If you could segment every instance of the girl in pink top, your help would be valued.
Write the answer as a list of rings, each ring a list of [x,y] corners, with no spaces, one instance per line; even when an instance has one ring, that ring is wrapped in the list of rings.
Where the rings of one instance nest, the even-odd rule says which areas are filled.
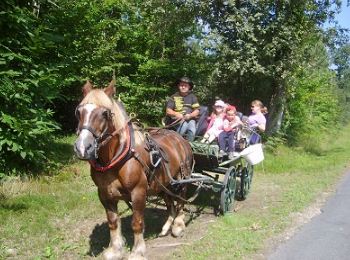
[[[214,105],[214,110],[212,115],[211,115],[209,124],[206,132],[203,139],[200,141],[203,143],[210,143],[216,139],[223,130],[224,124],[225,113],[224,110],[226,106],[226,104],[221,100],[217,100]]]
[[[235,134],[237,130],[238,127],[243,124],[239,117],[236,114],[236,108],[233,106],[228,106],[226,110],[226,117],[224,121],[224,131],[220,134],[218,139],[219,143],[219,150],[220,148],[219,154],[220,156],[224,156],[228,151],[228,155],[229,159],[233,159],[234,145],[235,147],[234,140]]]

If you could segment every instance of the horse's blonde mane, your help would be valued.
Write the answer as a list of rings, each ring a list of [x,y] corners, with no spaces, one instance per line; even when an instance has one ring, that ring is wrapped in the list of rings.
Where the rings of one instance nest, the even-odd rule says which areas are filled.
[[[115,100],[106,95],[104,91],[101,89],[93,89],[87,94],[81,102],[80,105],[89,104],[94,104],[98,106],[104,107],[110,110],[111,110],[112,114],[114,114],[113,119],[113,123],[116,128],[118,128],[125,125],[126,124],[127,116],[126,112],[122,111],[120,107],[118,105]]]

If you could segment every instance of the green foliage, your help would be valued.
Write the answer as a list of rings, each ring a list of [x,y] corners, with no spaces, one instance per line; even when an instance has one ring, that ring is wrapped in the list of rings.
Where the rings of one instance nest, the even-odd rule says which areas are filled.
[[[76,126],[73,120],[74,107],[80,98],[80,89],[84,79],[91,79],[97,87],[106,86],[112,75],[112,71],[116,69],[118,90],[118,94],[125,104],[129,112],[135,112],[140,120],[157,125],[164,113],[165,99],[175,91],[172,86],[174,81],[180,76],[187,75],[195,79],[203,78],[210,70],[206,63],[205,54],[199,46],[200,26],[196,21],[197,15],[192,3],[167,1],[91,1],[87,2],[82,0],[75,1],[61,0],[54,3],[50,1],[43,1],[38,5],[31,1],[23,5],[11,0],[5,0],[0,5],[5,12],[0,18],[2,30],[0,63],[1,71],[1,113],[0,152],[1,158],[0,167],[2,174],[10,174],[9,170],[15,171],[25,168],[32,169],[43,164],[46,158],[45,146],[49,144],[52,133],[58,128],[52,119],[53,117],[66,127],[72,129]],[[197,40],[192,40],[195,35]]]
[[[211,89],[215,92],[222,92],[227,101],[232,102],[243,112],[249,112],[249,104],[251,100],[258,98],[269,107],[269,117],[268,132],[273,133],[279,131],[280,120],[276,119],[285,112],[288,89],[287,81],[293,71],[305,60],[299,60],[298,51],[302,47],[304,39],[314,32],[318,26],[334,15],[335,11],[340,4],[336,0],[321,4],[314,0],[297,1],[225,1],[207,2],[203,1],[200,5],[205,15],[203,19],[207,22],[213,33],[217,35],[217,40],[213,46],[217,54],[216,71],[213,71],[214,85]]]
[[[340,104],[336,91],[335,78],[335,74],[329,71],[327,62],[325,49],[321,42],[313,40],[313,44],[308,43],[305,48],[303,54],[309,57],[308,63],[303,63],[306,65],[298,68],[290,79],[289,84],[289,98],[286,118],[284,125],[289,143],[301,145],[308,151],[318,153],[322,153],[322,147],[320,147],[320,141],[323,134],[329,134],[339,126]]]
[[[57,74],[57,70],[41,58],[46,55],[52,44],[48,39],[44,29],[38,23],[29,6],[19,7],[9,0],[1,3],[6,9],[6,13],[2,13],[0,20],[1,25],[4,30],[0,42],[0,112],[0,178],[24,169],[32,171],[39,167],[46,160],[45,147],[50,139],[50,134],[58,128],[57,124],[52,120],[53,111],[46,106],[58,93],[58,89],[55,89]]]
[[[63,83],[68,88],[72,87],[71,83],[75,78],[85,79],[89,78],[97,87],[103,87],[111,80],[112,70],[116,70],[117,82],[117,92],[130,112],[136,112],[137,116],[143,121],[154,124],[158,123],[163,115],[166,97],[174,92],[172,85],[177,78],[186,74],[195,79],[203,77],[209,71],[205,64],[204,52],[198,47],[198,42],[189,40],[195,35],[199,35],[199,26],[196,22],[196,14],[189,3],[176,3],[172,1],[118,1],[114,0],[106,1],[75,1],[61,0],[56,8],[52,8],[48,23],[57,35],[64,35],[64,40],[60,43],[63,48],[57,49],[61,62],[68,65],[60,71],[73,80]],[[75,95],[66,95],[67,99],[76,100],[80,98]],[[75,82],[73,88],[81,88]],[[73,90],[69,93],[79,93]]]
[[[313,57],[327,60],[328,56],[304,55],[304,46],[315,42],[305,43],[305,39],[312,38],[319,25],[334,14],[339,4],[336,0],[321,4],[315,0],[293,1],[207,1],[113,0],[99,1],[71,0],[43,1],[26,1],[3,0],[0,4],[0,25],[2,32],[0,43],[0,103],[0,171],[2,175],[25,168],[33,169],[47,161],[46,147],[60,123],[67,132],[75,129],[74,109],[80,99],[82,82],[89,78],[98,87],[106,86],[111,79],[112,71],[116,70],[117,82],[117,94],[126,105],[128,112],[134,112],[141,121],[156,126],[164,115],[165,100],[175,91],[173,84],[177,78],[186,75],[194,80],[196,93],[200,99],[200,103],[209,105],[216,95],[236,105],[241,112],[249,113],[249,102],[254,99],[261,99],[269,108],[271,120],[284,113],[288,115],[282,123],[281,136],[286,137],[295,143],[304,138],[301,133],[312,133],[308,127],[299,127],[311,113],[312,123],[321,125],[335,115],[334,86],[326,64],[319,70],[307,71],[315,66]],[[337,84],[346,90],[348,74],[348,49],[345,43],[333,57],[339,67]],[[312,113],[305,104],[298,106],[304,102],[312,102]]]
[[[335,50],[334,57],[334,62],[337,67],[336,69],[337,71],[337,75],[339,79],[342,79],[342,83],[341,88],[350,88],[348,83],[347,86],[344,81],[345,81],[349,80],[349,76],[350,62],[350,43],[346,43],[341,46],[337,49]]]

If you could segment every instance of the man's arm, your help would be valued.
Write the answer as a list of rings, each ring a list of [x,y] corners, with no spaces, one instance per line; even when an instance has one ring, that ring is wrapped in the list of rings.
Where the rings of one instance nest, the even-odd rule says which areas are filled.
[[[193,94],[191,94],[192,96],[192,102],[191,106],[193,110],[191,113],[185,115],[185,120],[187,120],[194,119],[198,117],[200,112],[199,109],[200,105],[199,105],[197,97]]]
[[[166,114],[171,117],[174,117],[178,119],[182,119],[184,118],[183,114],[180,113],[175,111],[174,110],[170,108],[166,108]]]
[[[187,120],[194,119],[198,117],[200,111],[198,110],[200,109],[196,109],[191,112],[192,113],[187,114],[184,116],[185,120]]]

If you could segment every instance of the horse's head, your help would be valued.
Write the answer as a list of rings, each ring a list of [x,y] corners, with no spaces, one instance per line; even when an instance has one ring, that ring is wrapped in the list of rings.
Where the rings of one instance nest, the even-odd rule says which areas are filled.
[[[113,104],[113,100],[111,99],[115,92],[114,81],[112,81],[108,87],[103,90],[101,89],[93,89],[91,83],[87,82],[82,89],[83,91],[84,98],[76,109],[76,116],[79,122],[78,123],[77,131],[78,137],[74,145],[74,150],[79,159],[86,160],[92,160],[97,159],[98,150],[102,141],[109,135],[111,130],[113,127],[112,112]]]

